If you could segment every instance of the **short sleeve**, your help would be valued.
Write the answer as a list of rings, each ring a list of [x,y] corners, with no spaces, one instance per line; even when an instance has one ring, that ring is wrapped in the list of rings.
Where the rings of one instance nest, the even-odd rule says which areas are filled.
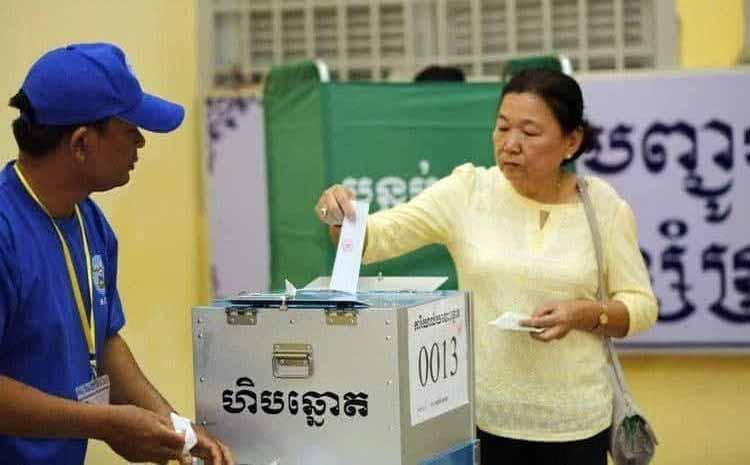
[[[113,235],[110,245],[108,247],[108,255],[109,261],[112,265],[108,270],[110,275],[107,279],[108,286],[107,291],[107,299],[109,303],[109,322],[107,330],[107,337],[110,337],[118,333],[125,326],[125,319],[117,284],[118,258],[118,244],[116,239]]]
[[[464,164],[454,169],[452,174],[440,180],[408,202],[369,216],[367,230],[367,246],[362,260],[366,263],[372,263],[396,257],[431,244],[449,244],[454,240],[460,215],[464,211],[474,187],[477,169],[472,164]]]
[[[607,263],[607,275],[610,298],[622,302],[628,309],[630,321],[628,336],[644,331],[655,324],[658,316],[658,305],[650,283],[650,278],[640,251],[635,218],[631,208],[625,201],[620,200],[609,230],[608,238],[605,242],[605,263]]]

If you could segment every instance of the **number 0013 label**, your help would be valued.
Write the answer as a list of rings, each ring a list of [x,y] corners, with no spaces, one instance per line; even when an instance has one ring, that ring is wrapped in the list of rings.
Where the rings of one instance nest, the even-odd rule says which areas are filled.
[[[451,299],[446,301],[439,301],[434,304],[409,310],[409,358],[411,405],[411,425],[415,425],[454,409],[468,402],[467,361],[467,332],[464,309],[456,300]]]

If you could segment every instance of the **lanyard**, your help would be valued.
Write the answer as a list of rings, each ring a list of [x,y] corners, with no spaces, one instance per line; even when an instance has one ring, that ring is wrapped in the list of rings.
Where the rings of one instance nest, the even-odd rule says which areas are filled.
[[[86,271],[88,279],[89,300],[91,307],[91,321],[89,322],[80,289],[77,277],[69,248],[62,233],[53,218],[33,191],[16,163],[14,168],[20,181],[28,193],[49,218],[57,234],[60,241],[73,294],[78,312],[81,325],[88,349],[89,355],[89,362],[93,377],[97,377],[96,345],[95,326],[93,307],[93,284],[91,268],[91,258],[84,223],[78,205],[75,205],[76,217],[80,227],[85,257]]]

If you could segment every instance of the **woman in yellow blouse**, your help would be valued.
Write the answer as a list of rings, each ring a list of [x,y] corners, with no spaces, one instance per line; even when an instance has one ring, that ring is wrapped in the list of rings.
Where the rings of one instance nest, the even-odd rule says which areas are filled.
[[[369,216],[364,261],[368,263],[389,259],[432,243],[445,244],[455,262],[460,288],[474,292],[476,418],[483,465],[504,464],[606,465],[607,434],[611,419],[612,392],[606,372],[607,362],[602,336],[622,337],[643,331],[656,322],[657,305],[639,249],[635,219],[629,205],[602,179],[586,177],[599,226],[610,300],[605,306],[597,301],[597,268],[594,247],[586,216],[576,190],[577,176],[562,168],[592,146],[591,128],[583,118],[583,95],[574,78],[545,69],[520,72],[504,87],[493,136],[496,165],[490,168],[463,165],[407,203]],[[315,208],[320,219],[331,226],[334,238],[345,215],[353,218],[352,192],[336,184],[322,194]],[[487,323],[510,311],[529,315],[523,324],[544,329],[537,333],[502,331]]]

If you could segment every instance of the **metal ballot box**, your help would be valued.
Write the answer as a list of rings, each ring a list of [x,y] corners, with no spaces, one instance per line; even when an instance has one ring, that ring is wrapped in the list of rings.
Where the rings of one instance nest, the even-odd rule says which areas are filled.
[[[238,465],[476,465],[478,460],[473,413],[473,369],[470,295],[462,292],[360,292],[355,300],[307,291],[307,297],[268,295],[264,298],[217,301],[211,306],[193,308],[194,363],[197,421],[233,449]]]

